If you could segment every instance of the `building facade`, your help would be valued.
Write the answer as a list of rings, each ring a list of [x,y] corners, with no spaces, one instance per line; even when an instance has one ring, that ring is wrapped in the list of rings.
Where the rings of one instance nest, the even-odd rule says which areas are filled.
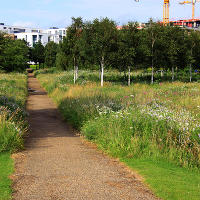
[[[63,40],[63,39],[66,35],[66,30],[67,29],[63,28],[52,27],[46,30],[43,31],[47,34],[48,34],[48,41],[52,41],[56,43],[58,43]]]
[[[30,47],[33,47],[34,44],[40,41],[45,46],[48,42],[52,41],[56,43],[58,43],[64,39],[62,38],[66,36],[66,29],[64,28],[59,28],[53,27],[46,30],[42,29],[34,28],[30,28],[15,26],[10,26],[3,24],[5,23],[0,23],[0,31],[1,31],[7,34],[14,34],[15,39],[24,39]]]
[[[23,39],[27,42],[28,46],[33,47],[35,43],[39,42],[40,40],[41,42],[44,46],[48,43],[48,35],[46,33],[34,32],[35,33],[31,32],[26,32],[24,33],[15,33],[15,37],[16,39],[20,39],[23,40]]]

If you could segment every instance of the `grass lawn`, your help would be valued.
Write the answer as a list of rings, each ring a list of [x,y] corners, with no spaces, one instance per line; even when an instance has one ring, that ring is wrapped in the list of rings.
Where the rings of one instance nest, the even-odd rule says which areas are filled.
[[[156,194],[160,197],[166,200],[199,200],[200,198],[200,173],[196,172],[193,172],[183,168],[178,167],[172,164],[170,164],[164,161],[158,161],[154,162],[150,160],[144,159],[145,160],[137,159],[139,160],[129,159],[121,159],[121,161],[122,161],[135,170],[145,178],[146,182],[154,192]]]
[[[11,180],[7,177],[13,173],[14,165],[13,161],[10,157],[10,153],[0,153],[0,185],[0,200],[6,200],[11,199],[11,191],[12,193],[11,186]]]

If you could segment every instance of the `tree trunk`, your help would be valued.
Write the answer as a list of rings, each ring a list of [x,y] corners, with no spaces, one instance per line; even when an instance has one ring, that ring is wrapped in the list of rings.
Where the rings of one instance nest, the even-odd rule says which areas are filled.
[[[129,66],[128,68],[128,86],[130,86],[131,78],[131,71]]]
[[[103,88],[103,84],[104,70],[104,56],[102,56],[101,65],[101,85]]]
[[[76,58],[74,56],[74,85],[76,82]]]
[[[176,67],[176,75],[175,76],[177,81],[178,75],[178,67]]]
[[[151,80],[151,84],[155,83],[154,82],[154,68],[152,64],[152,71]]]
[[[165,76],[164,75],[164,73],[162,69],[161,71],[161,77]]]
[[[99,72],[99,81],[101,78],[101,67],[100,65]]]
[[[174,66],[172,66],[172,83],[174,80]]]
[[[192,82],[192,64],[190,64],[190,82]]]
[[[76,81],[78,78],[78,65],[76,65],[75,75]]]
[[[154,82],[154,62],[153,53],[154,41],[152,44],[152,61],[151,59],[152,65],[152,71],[151,80],[151,84],[155,83]]]

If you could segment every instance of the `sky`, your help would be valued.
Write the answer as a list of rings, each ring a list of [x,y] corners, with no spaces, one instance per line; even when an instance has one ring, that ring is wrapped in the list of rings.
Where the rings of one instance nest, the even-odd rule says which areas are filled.
[[[129,21],[147,22],[151,17],[155,20],[162,20],[163,10],[163,0],[142,0],[138,3],[133,0],[16,0],[8,0],[10,1],[1,0],[0,13],[0,23],[4,23],[7,25],[14,25],[31,27],[48,28],[53,26],[60,27],[60,28],[69,26],[71,23],[71,17],[77,17],[81,16],[85,20],[92,20],[95,18],[108,17],[116,21],[118,25],[126,24]],[[182,19],[191,18],[192,14],[192,8],[191,4],[185,5],[179,5],[178,2],[184,0],[171,0],[170,7],[170,20],[178,19]],[[200,19],[200,2],[196,4],[196,17]]]

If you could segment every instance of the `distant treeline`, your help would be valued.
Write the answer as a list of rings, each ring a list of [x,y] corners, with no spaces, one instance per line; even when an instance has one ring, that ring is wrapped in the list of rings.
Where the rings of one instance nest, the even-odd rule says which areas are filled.
[[[153,83],[154,71],[158,69],[163,71],[170,70],[172,71],[172,81],[176,72],[176,71],[187,68],[192,75],[192,68],[198,69],[200,61],[200,32],[173,26],[164,26],[162,23],[154,22],[150,20],[147,26],[142,29],[138,29],[139,26],[137,22],[130,22],[119,30],[115,21],[105,18],[84,22],[81,17],[77,18],[72,18],[72,24],[67,29],[67,35],[59,45],[58,45],[50,41],[44,48],[39,41],[33,48],[29,49],[29,60],[44,64],[47,67],[56,67],[63,70],[66,70],[74,68],[75,73],[73,78],[76,80],[78,76],[78,68],[85,69],[100,69],[101,73],[102,85],[103,83],[103,74],[104,68],[111,68],[126,72],[135,70],[136,69],[147,69],[151,68],[152,78]],[[8,40],[7,38],[1,36],[1,39]],[[0,42],[0,54],[1,52],[1,40]]]

